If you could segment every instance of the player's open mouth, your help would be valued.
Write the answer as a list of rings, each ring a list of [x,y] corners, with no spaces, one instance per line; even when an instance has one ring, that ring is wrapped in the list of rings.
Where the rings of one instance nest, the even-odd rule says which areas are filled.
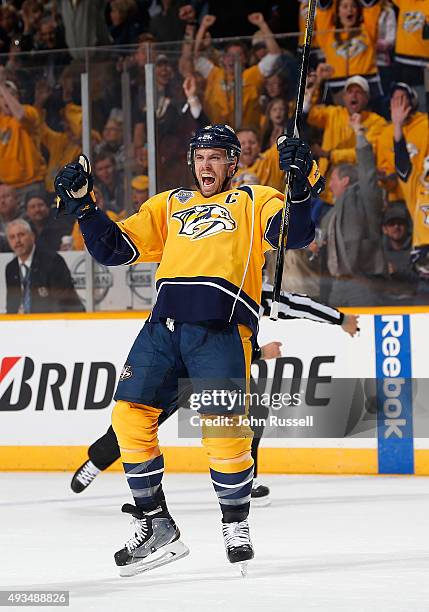
[[[202,182],[204,186],[209,186],[213,185],[215,181],[215,177],[211,176],[207,176],[203,175],[202,178]]]

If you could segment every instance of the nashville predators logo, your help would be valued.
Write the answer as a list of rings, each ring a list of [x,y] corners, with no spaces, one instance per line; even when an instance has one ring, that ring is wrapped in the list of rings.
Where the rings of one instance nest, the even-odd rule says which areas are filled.
[[[409,11],[404,14],[403,23],[403,29],[407,32],[415,32],[422,29],[425,23],[425,17],[423,13],[416,11]]]
[[[236,223],[227,209],[219,205],[216,204],[212,205],[199,205],[175,213],[171,216],[181,222],[181,228],[178,234],[188,236],[192,240],[197,240],[220,233],[224,231],[230,232],[236,229]]]
[[[342,58],[346,59],[350,59],[354,58],[363,53],[367,50],[368,46],[364,40],[357,37],[350,40],[340,43],[337,42],[333,43],[333,46],[337,55]]]

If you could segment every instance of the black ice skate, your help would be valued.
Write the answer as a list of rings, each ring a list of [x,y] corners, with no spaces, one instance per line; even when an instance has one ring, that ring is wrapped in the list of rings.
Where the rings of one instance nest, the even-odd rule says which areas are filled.
[[[75,493],[79,493],[86,489],[88,486],[96,477],[101,471],[89,460],[82,464],[75,473],[72,479],[71,484],[71,488]]]
[[[116,564],[120,569],[120,576],[132,576],[155,568],[177,560],[187,555],[190,550],[179,540],[180,532],[171,516],[166,509],[159,506],[153,511],[145,511],[130,504],[125,504],[122,508],[123,512],[131,514],[134,518],[135,534],[125,545],[125,547],[114,554]]]
[[[254,479],[252,488],[251,493],[251,505],[254,507],[261,507],[270,505],[271,501],[269,496],[270,492],[269,488],[266,486],[258,483],[256,479]]]
[[[250,539],[248,522],[247,518],[242,521],[238,522],[227,523],[223,522],[222,527],[223,534],[227,557],[231,563],[239,563],[241,572],[244,577],[247,573],[247,562],[254,558],[254,550]]]

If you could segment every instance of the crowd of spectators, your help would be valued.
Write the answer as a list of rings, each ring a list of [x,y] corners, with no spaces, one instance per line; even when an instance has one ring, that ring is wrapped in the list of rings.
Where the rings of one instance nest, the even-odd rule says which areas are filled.
[[[237,129],[243,152],[233,186],[261,183],[283,190],[284,178],[278,167],[276,141],[293,114],[299,59],[299,35],[305,24],[307,1],[219,0],[0,0],[0,252],[13,252],[7,231],[8,223],[25,218],[38,248],[52,252],[85,247],[77,225],[56,214],[52,180],[61,166],[76,158],[82,149],[81,73],[89,71],[92,161],[98,205],[115,221],[135,212],[149,195],[145,65],[154,63],[156,138],[157,191],[194,184],[186,165],[186,144],[196,128],[209,123],[228,123]],[[319,0],[305,101],[302,134],[310,142],[328,186],[321,199],[313,204],[317,238],[307,249],[286,254],[284,289],[306,293],[339,306],[429,303],[429,129],[424,87],[424,71],[429,61],[429,3],[394,0]]]

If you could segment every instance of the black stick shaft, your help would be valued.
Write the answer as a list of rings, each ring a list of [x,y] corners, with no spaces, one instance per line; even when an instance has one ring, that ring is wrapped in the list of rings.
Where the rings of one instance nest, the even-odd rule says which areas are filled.
[[[308,70],[316,7],[317,0],[309,0],[307,18],[303,44],[295,110],[292,124],[287,134],[289,136],[299,137],[300,133],[304,99]],[[278,319],[278,305],[279,305],[285,253],[284,253],[287,242],[290,216],[290,202],[293,186],[293,173],[287,172],[285,182],[285,202],[283,207],[280,227],[274,280],[273,287],[273,295],[270,318],[274,320]]]

